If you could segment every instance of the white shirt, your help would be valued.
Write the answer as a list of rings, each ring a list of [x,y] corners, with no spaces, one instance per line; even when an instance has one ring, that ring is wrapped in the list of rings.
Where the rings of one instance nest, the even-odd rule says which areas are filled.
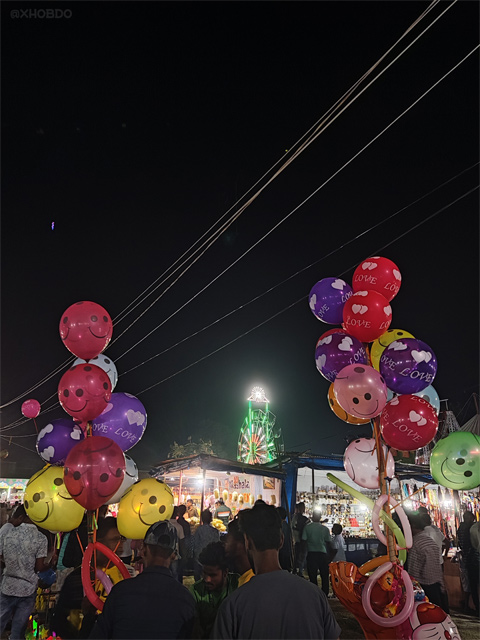
[[[337,550],[335,555],[331,561],[331,562],[346,561],[346,557],[345,553],[346,549],[346,546],[344,538],[342,534],[337,534],[332,536],[332,547]]]
[[[6,534],[0,538],[0,553],[3,557],[5,564],[1,592],[6,595],[25,597],[33,594],[37,588],[38,578],[35,572],[35,559],[47,557],[48,545],[46,536],[39,531],[35,525],[23,523],[16,527],[8,530]]]
[[[445,540],[445,536],[439,528],[434,525],[429,525],[424,528],[424,533],[434,540],[439,547],[442,558],[442,565],[443,563],[443,558],[442,554],[443,550],[443,541]]]

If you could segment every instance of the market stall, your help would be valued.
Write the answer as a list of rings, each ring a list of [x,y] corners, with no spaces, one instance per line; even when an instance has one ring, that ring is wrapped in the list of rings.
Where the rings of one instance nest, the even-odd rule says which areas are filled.
[[[23,502],[23,497],[28,479],[0,478],[0,502],[12,505],[16,502]]]
[[[234,515],[244,508],[250,508],[258,498],[278,507],[281,503],[283,482],[286,474],[282,471],[269,468],[262,465],[252,465],[241,462],[222,459],[206,454],[200,454],[181,458],[166,460],[159,463],[149,472],[152,477],[165,481],[172,489],[176,504],[182,504],[191,499],[200,513],[206,507],[213,508],[217,499],[222,498]]]

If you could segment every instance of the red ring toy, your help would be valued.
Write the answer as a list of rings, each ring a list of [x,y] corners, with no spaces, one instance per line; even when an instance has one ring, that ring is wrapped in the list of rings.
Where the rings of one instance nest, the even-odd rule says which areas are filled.
[[[81,575],[82,583],[86,596],[92,605],[96,607],[97,610],[101,611],[103,610],[104,602],[95,592],[92,585],[90,577],[90,564],[93,552],[95,550],[102,552],[119,570],[125,580],[131,577],[125,565],[113,551],[100,542],[95,542],[93,543],[89,543],[84,553],[81,568]]]

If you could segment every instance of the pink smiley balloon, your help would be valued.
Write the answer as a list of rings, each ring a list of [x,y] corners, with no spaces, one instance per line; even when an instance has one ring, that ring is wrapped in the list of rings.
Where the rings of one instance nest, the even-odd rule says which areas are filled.
[[[379,372],[369,365],[350,364],[341,370],[334,381],[334,394],[339,405],[349,414],[361,419],[370,419],[379,415],[383,410],[387,401],[387,387],[385,381]]]

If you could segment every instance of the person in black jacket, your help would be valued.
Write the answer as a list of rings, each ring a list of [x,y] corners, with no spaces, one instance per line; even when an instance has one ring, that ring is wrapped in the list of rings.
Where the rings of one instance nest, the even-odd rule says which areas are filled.
[[[156,522],[149,528],[144,539],[142,552],[144,569],[137,577],[120,582],[113,587],[106,600],[105,605],[90,635],[92,639],[159,639],[192,638],[195,613],[195,603],[193,597],[186,587],[175,580],[169,566],[176,556],[177,533],[173,525],[167,521]]]

